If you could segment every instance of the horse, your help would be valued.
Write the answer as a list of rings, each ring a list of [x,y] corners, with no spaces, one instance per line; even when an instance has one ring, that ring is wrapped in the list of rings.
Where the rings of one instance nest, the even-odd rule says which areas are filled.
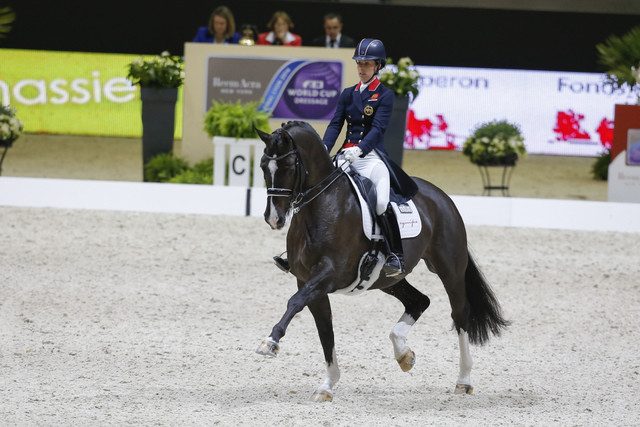
[[[261,355],[275,357],[279,350],[279,343],[295,314],[308,307],[315,321],[326,365],[325,380],[312,395],[310,399],[317,402],[332,401],[340,373],[336,357],[331,307],[329,295],[346,287],[357,279],[360,260],[372,244],[364,233],[361,206],[344,169],[334,163],[317,132],[305,121],[290,121],[270,134],[256,130],[265,147],[260,162],[267,188],[267,204],[263,217],[272,229],[281,229],[289,222],[286,245],[291,272],[297,280],[297,292],[288,300],[285,313],[255,351]],[[412,177],[419,189],[413,200],[423,225],[418,236],[402,241],[405,257],[405,275],[387,278],[380,270],[369,290],[379,290],[398,299],[404,305],[404,312],[390,333],[395,358],[403,371],[408,371],[415,365],[415,354],[406,343],[410,328],[430,305],[430,299],[407,282],[406,278],[422,259],[429,270],[439,276],[448,295],[453,323],[458,335],[460,357],[458,374],[454,394],[471,394],[473,390],[470,378],[472,363],[470,344],[483,345],[492,336],[498,336],[511,323],[504,318],[497,298],[468,250],[465,225],[453,201],[443,190],[423,179]]]

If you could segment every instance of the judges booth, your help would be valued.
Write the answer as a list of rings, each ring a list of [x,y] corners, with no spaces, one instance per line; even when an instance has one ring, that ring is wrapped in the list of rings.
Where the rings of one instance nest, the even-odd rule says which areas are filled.
[[[339,96],[343,88],[357,83],[357,70],[353,59],[353,49],[329,49],[320,47],[254,46],[185,43],[185,75],[183,110],[183,132],[181,154],[186,160],[192,163],[211,157],[214,152],[213,142],[204,129],[204,115],[212,105],[212,101],[240,102],[261,101],[261,109],[273,114],[270,123],[271,132],[290,120],[302,120],[307,122],[322,136],[335,110]],[[235,166],[228,169],[230,174],[246,174],[248,187],[249,177],[256,172],[249,172],[250,159],[230,159],[229,155],[252,157],[257,154],[257,165],[263,149],[259,140],[255,147],[232,149],[233,143],[226,141],[226,149],[216,148],[216,163],[221,160],[220,155],[224,153],[226,163]],[[232,185],[241,185],[242,181],[229,176],[228,182]],[[344,138],[344,128],[340,138]],[[244,141],[239,145],[248,145]]]
[[[615,105],[615,128],[613,142],[611,150],[611,161],[608,172],[608,201],[617,202],[627,202],[640,203],[640,105]]]

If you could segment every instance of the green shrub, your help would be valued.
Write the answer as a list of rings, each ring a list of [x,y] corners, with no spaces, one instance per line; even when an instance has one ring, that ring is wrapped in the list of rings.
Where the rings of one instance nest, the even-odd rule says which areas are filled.
[[[145,175],[147,182],[162,182],[192,184],[205,184],[212,185],[213,181],[213,157],[201,161],[197,163],[192,167],[183,159],[169,154],[163,153],[152,158],[145,166]]]
[[[213,173],[213,157],[210,157],[210,158],[203,160],[199,162],[194,165],[193,170],[199,173],[212,175]]]
[[[144,175],[147,182],[166,182],[190,168],[188,164],[183,158],[175,157],[170,153],[162,153],[150,159],[148,163],[144,167]]]
[[[270,134],[269,118],[270,114],[259,110],[259,103],[256,101],[242,104],[239,99],[236,103],[228,102],[218,102],[214,100],[213,105],[205,114],[204,123],[204,129],[210,137],[217,136],[240,138],[257,138],[255,128],[259,129]]]
[[[595,161],[591,168],[591,172],[594,179],[604,180],[608,180],[608,171],[609,165],[611,161],[611,154],[609,150],[605,150]]]
[[[190,169],[185,171],[180,174],[175,176],[168,181],[169,183],[192,184],[213,185],[213,176],[212,172],[204,173],[203,172]]]

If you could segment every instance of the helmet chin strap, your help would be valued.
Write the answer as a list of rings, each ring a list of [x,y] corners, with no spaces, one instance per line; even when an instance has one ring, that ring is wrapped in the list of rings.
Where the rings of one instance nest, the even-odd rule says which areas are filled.
[[[367,81],[362,83],[364,84],[368,84],[376,77],[376,73],[374,73],[370,79]]]

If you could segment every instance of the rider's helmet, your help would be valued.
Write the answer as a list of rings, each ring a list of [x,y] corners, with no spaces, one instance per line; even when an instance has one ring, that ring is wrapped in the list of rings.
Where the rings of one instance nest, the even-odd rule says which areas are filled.
[[[386,66],[386,52],[383,44],[379,39],[365,38],[360,41],[356,47],[354,55],[352,59],[357,60],[374,60],[378,65],[378,71]]]

